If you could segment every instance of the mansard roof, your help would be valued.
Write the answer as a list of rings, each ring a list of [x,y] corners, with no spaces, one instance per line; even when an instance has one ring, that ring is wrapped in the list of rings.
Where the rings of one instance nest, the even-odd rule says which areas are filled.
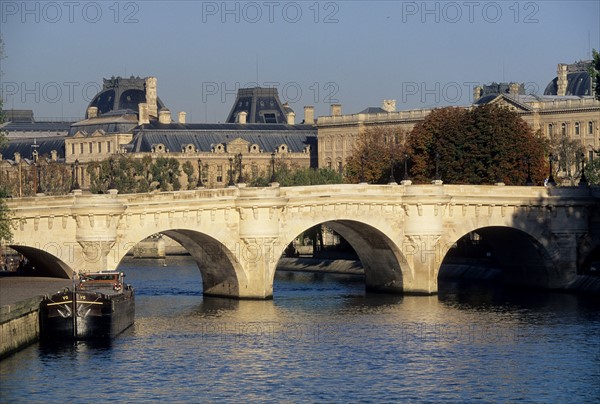
[[[4,159],[13,159],[16,152],[20,154],[22,158],[31,158],[33,149],[38,151],[39,156],[50,156],[51,150],[57,150],[59,158],[64,158],[65,155],[64,136],[56,136],[54,137],[50,137],[39,139],[35,138],[21,139],[15,139],[9,140],[1,150],[1,153]],[[38,147],[31,147],[35,144]]]
[[[243,111],[247,113],[246,119],[248,123],[283,124],[287,124],[287,113],[294,111],[287,105],[283,105],[278,96],[277,88],[267,88],[255,87],[253,88],[243,88],[238,90],[236,100],[232,108],[226,121],[228,123],[236,123],[238,114]]]

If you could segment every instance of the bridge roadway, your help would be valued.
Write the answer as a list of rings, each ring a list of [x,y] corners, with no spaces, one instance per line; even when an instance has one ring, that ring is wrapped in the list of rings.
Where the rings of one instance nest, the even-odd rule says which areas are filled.
[[[537,287],[563,289],[576,281],[582,269],[597,255],[600,244],[600,188],[576,187],[547,188],[541,187],[479,186],[433,184],[429,185],[384,185],[350,184],[319,186],[250,188],[240,184],[235,187],[159,193],[90,195],[79,192],[65,196],[41,196],[11,200],[8,204],[13,213],[14,235],[12,247],[27,257],[40,275],[68,278],[81,271],[114,270],[128,251],[141,240],[155,233],[162,233],[181,243],[197,262],[203,279],[203,294],[239,298],[263,299],[272,297],[275,268],[287,245],[311,226],[324,223],[344,237],[355,249],[364,267],[367,289],[382,292],[424,294],[436,294],[439,268],[447,253],[459,239],[475,231],[489,243],[500,260],[505,280],[510,283]]]

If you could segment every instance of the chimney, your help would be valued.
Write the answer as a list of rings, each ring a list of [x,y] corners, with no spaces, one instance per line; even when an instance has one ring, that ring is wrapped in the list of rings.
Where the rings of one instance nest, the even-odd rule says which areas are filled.
[[[292,110],[291,112],[287,113],[287,124],[290,125],[294,125],[295,123],[295,114]]]
[[[509,94],[512,95],[519,95],[519,89],[520,87],[518,83],[513,82],[509,84]]]
[[[391,112],[395,112],[396,110],[396,100],[383,100],[382,107],[382,109],[389,113]]]
[[[149,122],[148,104],[146,103],[142,103],[138,104],[138,106],[139,111],[138,118],[138,125],[150,124],[150,120]]]
[[[87,109],[87,117],[88,119],[95,118],[98,116],[98,108],[92,106]]]
[[[304,106],[304,124],[310,125],[314,125],[315,121],[314,120],[314,107],[312,106]]]
[[[146,102],[148,105],[148,112],[149,116],[154,117],[158,117],[157,94],[157,81],[156,77],[146,77]]]
[[[186,122],[186,112],[182,112],[184,111],[178,113],[178,123],[183,124],[187,123]]]
[[[170,110],[166,108],[162,108],[159,112],[159,123],[162,124],[170,124],[171,122],[171,115]]]
[[[475,86],[473,92],[473,102],[475,102],[479,99],[480,99],[483,93],[483,88],[480,86]]]
[[[566,95],[567,85],[567,65],[565,64],[558,64],[557,71],[557,95],[560,96],[564,96]]]
[[[331,104],[331,116],[341,116],[342,114],[342,105],[340,104]]]
[[[51,159],[54,163],[55,162],[58,160],[58,152],[56,150],[52,150],[51,153]]]
[[[242,111],[237,114],[237,123],[244,124],[248,123],[247,122],[247,113],[246,111]]]

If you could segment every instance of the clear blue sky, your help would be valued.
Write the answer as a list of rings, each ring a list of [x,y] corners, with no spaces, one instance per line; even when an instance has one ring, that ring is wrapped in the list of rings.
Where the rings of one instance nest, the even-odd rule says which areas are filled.
[[[303,105],[314,105],[317,115],[328,115],[330,102],[342,103],[344,113],[355,113],[369,106],[380,106],[383,99],[396,99],[398,109],[469,104],[472,100],[472,87],[476,84],[505,81],[525,82],[528,90],[541,94],[549,81],[556,76],[556,65],[590,58],[590,48],[600,49],[600,1],[415,1],[258,1],[254,2],[190,1],[82,1],[4,1],[0,2],[0,31],[5,44],[5,58],[2,62],[2,86],[5,108],[32,109],[37,117],[80,117],[104,78],[115,76],[157,76],[158,95],[173,113],[186,110],[189,122],[216,122],[225,120],[234,100],[236,88],[254,84],[277,85],[282,99],[291,103],[301,121]]]

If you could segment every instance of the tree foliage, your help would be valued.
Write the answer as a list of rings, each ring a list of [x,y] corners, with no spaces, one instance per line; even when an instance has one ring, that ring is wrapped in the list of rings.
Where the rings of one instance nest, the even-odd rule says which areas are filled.
[[[348,181],[354,183],[362,181],[369,183],[383,184],[390,181],[391,171],[391,167],[393,164],[397,175],[397,169],[404,157],[404,144],[406,136],[405,132],[396,127],[377,126],[368,128],[357,138],[352,155],[346,160],[346,177]]]
[[[592,63],[589,70],[590,77],[592,81],[592,85],[594,89],[596,99],[600,101],[600,54],[597,50],[593,49],[592,52],[593,56]]]
[[[426,119],[415,126],[407,139],[407,148],[411,161],[411,176],[415,182],[428,182],[436,177],[436,167],[440,177],[445,183],[480,184],[490,184],[501,182],[511,185],[524,185],[529,171],[535,184],[541,184],[547,174],[545,157],[546,143],[540,132],[534,134],[529,126],[515,113],[504,107],[487,104],[468,110],[463,108],[451,107],[436,109],[429,114]]]
[[[281,187],[333,184],[343,183],[343,176],[335,170],[324,168],[317,169],[311,168],[294,168],[290,169],[284,162],[275,169],[275,181],[279,183]],[[271,176],[264,173],[264,175],[255,177],[250,180],[249,185],[255,187],[262,187],[267,186],[271,181]]]
[[[556,164],[553,164],[553,175],[559,183],[567,182],[571,185],[576,185],[581,174],[582,163],[581,165],[582,157],[585,152],[585,148],[578,139],[571,139],[567,134],[551,134],[549,141],[549,150]]]
[[[585,170],[585,174],[587,181],[589,185],[600,185],[600,158],[595,158],[586,164]]]
[[[121,155],[101,161],[88,162],[87,171],[90,176],[90,192],[95,193],[105,193],[111,188],[117,189],[121,193],[141,193],[156,190],[168,191],[180,189],[179,174],[180,176],[179,162],[173,158],[159,158],[154,160],[149,156],[145,156],[140,160]]]

